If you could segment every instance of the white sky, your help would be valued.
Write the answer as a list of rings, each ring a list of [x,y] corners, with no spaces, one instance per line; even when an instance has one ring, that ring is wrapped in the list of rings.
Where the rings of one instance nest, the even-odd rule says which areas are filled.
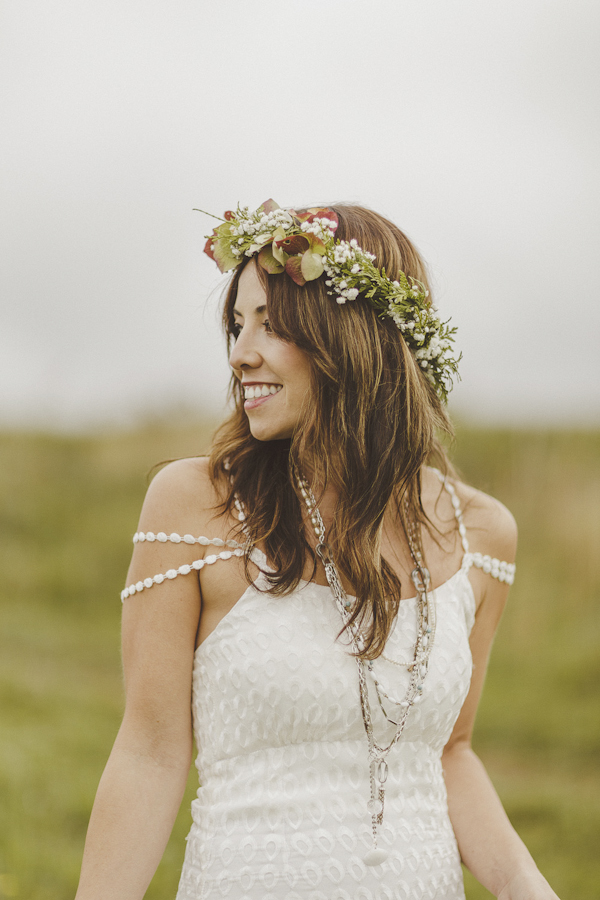
[[[600,423],[599,125],[599,3],[586,0],[368,0],[172,2],[153,0],[15,0],[0,5],[0,170],[3,179],[0,350],[0,424],[28,424],[70,428],[110,422],[125,424],[142,414],[183,405],[218,412],[223,406],[228,375],[214,292],[223,279],[201,251],[212,221],[191,210],[198,206],[220,215],[239,201],[252,207],[273,196],[282,206],[350,199],[371,206],[396,221],[419,245],[433,272],[437,303],[459,328],[463,378],[450,407],[479,421]]]

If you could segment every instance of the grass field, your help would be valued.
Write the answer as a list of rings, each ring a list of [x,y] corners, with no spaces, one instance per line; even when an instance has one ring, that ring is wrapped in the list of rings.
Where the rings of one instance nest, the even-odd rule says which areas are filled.
[[[149,468],[159,460],[202,452],[208,446],[210,427],[152,424],[133,433],[74,438],[32,434],[0,433],[0,611],[2,624],[0,640],[0,897],[21,900],[69,900],[74,896],[87,821],[98,780],[120,721],[122,700],[119,654],[119,599]],[[460,428],[454,459],[468,481],[500,498],[514,513],[521,529],[517,579],[497,639],[477,725],[475,746],[487,766],[512,820],[562,900],[596,900],[600,895],[600,432],[542,432],[478,430]],[[189,820],[189,804],[195,790],[193,773],[169,847],[146,897],[167,900],[175,894]],[[467,873],[468,900],[490,897]]]

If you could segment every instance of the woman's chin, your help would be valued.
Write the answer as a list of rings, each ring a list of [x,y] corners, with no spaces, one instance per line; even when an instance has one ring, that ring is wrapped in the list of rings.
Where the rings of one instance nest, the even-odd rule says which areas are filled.
[[[279,440],[283,440],[291,438],[291,434],[286,432],[264,432],[256,433],[252,430],[251,432],[254,438],[259,441],[263,442],[267,442]]]
[[[292,435],[292,430],[280,425],[270,425],[266,423],[253,422],[249,421],[251,435],[257,440],[264,442],[289,439]]]

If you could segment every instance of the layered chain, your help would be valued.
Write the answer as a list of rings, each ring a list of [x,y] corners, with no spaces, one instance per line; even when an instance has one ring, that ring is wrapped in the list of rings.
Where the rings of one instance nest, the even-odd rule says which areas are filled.
[[[406,664],[409,672],[409,684],[404,698],[399,701],[391,697],[381,686],[374,671],[373,661],[364,661],[359,655],[365,647],[357,623],[350,623],[352,604],[342,585],[337,568],[325,540],[325,526],[310,486],[303,476],[298,474],[298,484],[317,538],[316,552],[323,564],[326,576],[356,658],[359,686],[361,712],[368,743],[370,772],[370,798],[366,806],[371,816],[373,843],[363,862],[368,865],[379,865],[389,856],[385,850],[378,848],[378,834],[383,821],[386,782],[388,777],[387,755],[402,736],[411,708],[421,695],[435,633],[435,606],[429,593],[430,575],[424,564],[419,544],[416,523],[409,517],[406,503],[407,536],[410,552],[415,566],[412,572],[412,578],[417,594],[417,635],[412,661]],[[367,681],[367,670],[373,681],[380,707],[385,717],[397,729],[388,744],[378,742],[375,737]],[[399,713],[393,718],[385,708],[384,700],[399,708]]]

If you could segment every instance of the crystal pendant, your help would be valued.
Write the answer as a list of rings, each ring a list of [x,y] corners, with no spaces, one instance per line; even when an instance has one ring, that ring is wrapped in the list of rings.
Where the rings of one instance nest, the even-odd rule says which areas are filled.
[[[377,798],[374,798],[369,800],[367,804],[367,808],[370,814],[376,816],[380,815],[383,810],[383,804],[381,800]]]
[[[386,861],[389,855],[387,851],[379,848],[374,847],[369,851],[367,853],[363,859],[364,864],[368,866],[374,866],[379,865]]]

